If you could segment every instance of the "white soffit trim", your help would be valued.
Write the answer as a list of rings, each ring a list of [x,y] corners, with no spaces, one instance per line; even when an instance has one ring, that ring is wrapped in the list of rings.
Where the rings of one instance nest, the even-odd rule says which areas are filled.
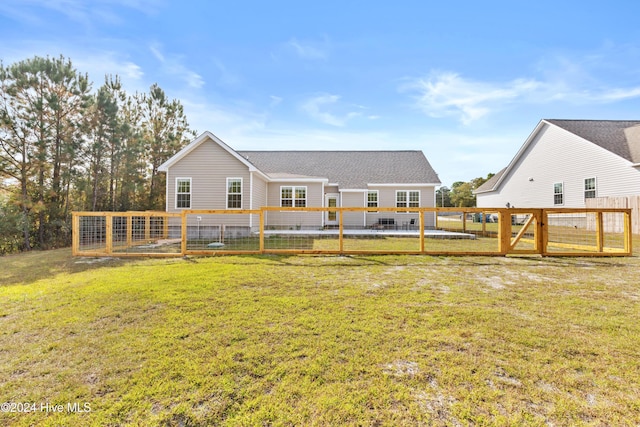
[[[306,178],[308,179],[300,178],[269,178],[269,182],[272,183],[322,183],[326,185],[328,181],[326,179],[318,178]]]
[[[370,187],[426,187],[433,186],[433,187],[443,185],[440,183],[368,183],[367,185]]]

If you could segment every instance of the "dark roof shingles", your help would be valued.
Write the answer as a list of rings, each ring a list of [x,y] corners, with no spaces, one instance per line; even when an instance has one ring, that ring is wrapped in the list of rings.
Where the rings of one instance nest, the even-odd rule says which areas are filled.
[[[370,183],[419,183],[440,184],[439,178],[421,151],[237,151],[240,155],[244,157],[264,173],[284,173],[317,177],[326,177],[330,183],[338,183],[341,188],[365,188]]]

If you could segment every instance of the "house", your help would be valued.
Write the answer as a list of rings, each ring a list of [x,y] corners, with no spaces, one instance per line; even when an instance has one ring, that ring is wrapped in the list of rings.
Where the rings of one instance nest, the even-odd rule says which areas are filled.
[[[640,121],[596,120],[550,120],[541,120],[508,165],[475,191],[478,207],[550,207],[581,208],[585,207],[587,199],[600,197],[640,195]]]
[[[435,203],[435,187],[441,183],[422,151],[236,151],[210,132],[205,132],[160,166],[159,170],[166,173],[166,212],[179,212],[186,209],[211,210],[252,210],[267,206],[278,207],[433,207]],[[265,226],[275,228],[293,226],[299,229],[316,229],[338,225],[338,215],[332,211],[295,213],[272,209],[265,220]],[[344,226],[366,228],[390,219],[397,224],[417,219],[417,213],[373,212],[345,212]],[[227,224],[254,229],[259,225],[257,215],[239,215],[228,218]],[[435,226],[435,219],[432,215],[424,220],[426,226]]]

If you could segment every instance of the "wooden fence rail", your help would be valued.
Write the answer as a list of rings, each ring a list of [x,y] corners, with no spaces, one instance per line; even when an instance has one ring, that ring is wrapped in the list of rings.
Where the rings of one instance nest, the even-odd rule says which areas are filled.
[[[415,208],[379,207],[375,208],[347,207],[264,207],[251,210],[185,210],[179,213],[151,212],[73,212],[73,256],[140,256],[173,257],[192,255],[312,253],[317,254],[402,254],[467,255],[628,256],[632,254],[631,208],[548,209],[506,208]]]

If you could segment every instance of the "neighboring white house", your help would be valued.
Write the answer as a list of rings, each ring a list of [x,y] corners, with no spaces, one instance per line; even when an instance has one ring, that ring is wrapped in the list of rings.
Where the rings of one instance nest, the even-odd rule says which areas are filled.
[[[550,120],[541,120],[507,167],[499,172],[475,191],[478,207],[555,207],[584,208],[586,199],[598,197],[614,197],[640,195],[640,121],[582,120]]]
[[[435,189],[440,183],[437,175],[421,151],[235,151],[210,132],[205,132],[160,166],[159,170],[167,174],[166,212],[179,212],[185,209],[224,210],[258,209],[264,206],[293,207],[435,207]],[[345,214],[345,225],[353,227],[370,227],[381,218],[395,217],[396,223],[405,222],[417,217],[417,213],[360,212]],[[307,215],[295,225],[302,228],[314,228],[336,225],[338,220],[335,212],[315,212]],[[236,226],[257,227],[255,216],[239,216],[234,219]],[[273,210],[267,220],[274,225],[286,223],[285,213]],[[434,226],[435,219],[431,214],[424,225]]]

